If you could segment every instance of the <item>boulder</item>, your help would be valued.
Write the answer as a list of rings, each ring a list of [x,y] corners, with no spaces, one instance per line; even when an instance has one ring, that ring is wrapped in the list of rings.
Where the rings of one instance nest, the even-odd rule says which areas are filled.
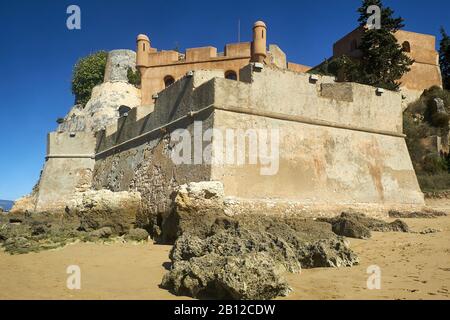
[[[217,218],[221,217],[225,218],[223,203],[224,195],[223,185],[221,182],[211,181],[207,182],[191,183],[179,186],[174,193],[174,203],[170,213],[163,219],[161,227],[162,234],[159,242],[169,244],[173,244],[178,237],[187,232],[202,238],[206,237]]]
[[[393,210],[389,212],[389,217],[392,218],[396,218],[411,219],[415,218],[434,219],[439,217],[443,217],[447,216],[447,213],[439,211],[427,209],[427,210],[422,211],[406,212],[402,212]]]
[[[338,218],[332,225],[332,231],[338,235],[353,238],[364,239],[368,239],[371,237],[371,233],[369,229],[362,224],[357,221],[346,218]]]
[[[380,232],[410,232],[407,224],[400,220],[395,220],[394,222],[390,223],[380,220],[368,217],[366,215],[359,213],[347,213],[343,212],[339,217],[331,218],[321,218],[320,221],[329,222],[332,226],[332,230],[338,235],[352,238],[367,239],[371,237],[371,231]]]
[[[186,295],[197,298],[247,300],[264,300],[271,299],[281,296],[287,296],[291,290],[285,279],[283,279],[279,271],[274,268],[274,263],[270,255],[266,253],[256,252],[234,256],[226,257],[215,254],[208,254],[197,258],[193,258],[188,261],[180,261],[175,263],[171,271],[164,276],[161,286],[179,295]]]
[[[149,237],[149,233],[146,230],[137,228],[138,229],[134,229],[130,230],[128,234],[126,234],[125,239],[129,241],[147,241]]]
[[[90,232],[89,235],[94,238],[105,239],[111,237],[113,233],[112,229],[109,227],[103,227],[103,228]]]
[[[141,198],[140,193],[134,192],[112,192],[108,190],[101,190],[99,191],[89,191],[77,194],[69,203],[66,209],[66,214],[70,216],[74,216],[78,218],[80,222],[80,230],[89,232],[106,227],[110,227],[114,234],[123,235],[129,230],[134,228],[136,221],[136,216],[140,214],[141,208]]]
[[[398,219],[393,222],[389,223],[384,229],[385,230],[380,230],[378,231],[387,232],[402,232],[406,233],[410,232],[408,225],[404,222]],[[373,230],[376,231],[378,230]]]
[[[284,239],[268,233],[259,233],[241,229],[237,231],[223,231],[213,235],[203,240],[195,236],[186,233],[177,240],[171,252],[170,257],[173,262],[188,260],[194,257],[199,257],[209,254],[216,254],[222,256],[236,256],[253,252],[266,252],[272,257],[274,264],[277,264],[277,268],[293,273],[297,273],[301,271],[301,265],[294,250]]]
[[[15,201],[14,205],[13,206],[10,211],[10,213],[20,213],[33,212],[35,211],[36,201],[36,197],[33,193],[29,195],[25,196]]]
[[[163,279],[162,286],[179,295],[187,295],[198,298],[202,297],[224,299],[269,299],[287,294],[290,290],[280,276],[284,272],[298,273],[302,268],[327,267],[348,267],[358,263],[358,258],[349,248],[346,242],[332,232],[329,224],[310,220],[290,219],[278,217],[248,216],[242,216],[233,218],[217,218],[211,227],[209,233],[203,238],[188,232],[183,233],[177,240],[170,254],[173,267]]]

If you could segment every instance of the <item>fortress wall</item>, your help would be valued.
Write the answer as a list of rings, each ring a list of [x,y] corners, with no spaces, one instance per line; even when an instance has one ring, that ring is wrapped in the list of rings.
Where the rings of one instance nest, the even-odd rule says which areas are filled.
[[[187,115],[190,111],[197,111],[212,104],[214,100],[214,90],[211,89],[212,84],[206,84],[211,79],[224,76],[222,71],[209,71],[199,70],[191,77],[186,76],[172,85],[160,93],[155,105],[150,105],[133,108],[127,117],[123,118],[107,127],[105,131],[98,132],[99,139],[97,141],[97,153],[102,152],[130,139],[155,129],[177,119]]]
[[[191,182],[218,180],[223,182],[227,198],[226,205],[231,214],[256,211],[281,213],[330,214],[351,208],[363,210],[372,215],[385,215],[388,209],[416,208],[425,205],[402,134],[402,107],[400,94],[389,92],[377,96],[374,88],[362,85],[334,83],[331,77],[320,77],[317,83],[311,83],[309,75],[267,68],[260,73],[245,67],[241,75],[250,82],[245,83],[215,77],[213,72],[196,72],[194,76],[184,78],[162,92],[155,105],[139,112],[139,108],[132,110],[127,118],[121,119],[111,137],[99,135],[94,174],[94,188],[105,188],[115,191],[138,191],[142,193],[148,216],[167,213],[171,201],[170,196],[176,186]],[[170,159],[177,142],[171,140],[170,133],[179,128],[186,128],[193,138],[194,121],[202,121],[201,134],[211,127],[223,132],[227,129],[280,129],[279,171],[271,176],[261,175],[261,165],[231,163],[177,164]],[[138,119],[137,113],[145,114],[153,109],[150,114]],[[213,141],[221,141],[216,130]],[[194,141],[190,141],[191,153],[195,148]],[[169,126],[163,125],[178,119],[182,119]]]
[[[46,211],[54,213],[63,212],[67,201],[75,192],[84,191],[90,188],[92,183],[92,173],[95,163],[93,150],[94,150],[96,141],[93,132],[77,132],[75,136],[71,136],[69,132],[53,132],[48,135],[47,153],[47,157],[39,184],[39,188],[37,196],[36,209],[39,213]]]
[[[341,210],[349,207],[381,212],[392,208],[419,207],[424,205],[423,195],[418,184],[402,132],[402,99],[400,94],[388,91],[379,96],[375,92],[375,88],[352,83],[332,83],[328,77],[321,78],[313,85],[309,80],[309,75],[265,68],[262,72],[251,72],[251,84],[235,83],[222,79],[215,79],[215,105],[221,109],[215,112],[214,127],[223,130],[278,129],[280,135],[279,160],[279,170],[275,176],[261,176],[261,165],[218,165],[212,167],[212,179],[224,182],[226,196],[240,199],[250,204],[251,211],[269,201],[286,211],[286,201],[297,210],[319,208],[329,211],[333,208]]]
[[[170,134],[173,130],[184,128],[193,136],[194,121],[202,121],[202,133],[213,126],[213,108],[208,109],[191,117],[186,116],[192,111],[197,111],[213,103],[214,92],[212,78],[224,75],[213,71],[196,71],[192,77],[185,77],[160,93],[155,105],[139,107],[131,110],[128,117],[119,119],[116,131],[110,136],[106,136],[107,132],[100,132],[97,139],[97,154],[94,171],[93,184],[94,188],[99,189],[105,188],[114,191],[139,191],[142,195],[147,218],[159,213],[167,213],[171,200],[171,195],[176,186],[191,182],[209,181],[211,174],[211,166],[207,164],[194,165],[182,164],[178,165],[173,162],[170,156],[176,141],[171,141]],[[182,119],[164,130],[154,130],[177,119]],[[194,139],[190,145],[194,151]]]
[[[440,69],[438,65],[434,65],[421,63],[414,63],[411,67],[411,71],[403,76],[400,81],[405,88],[412,90],[423,91],[433,86],[438,86],[442,87],[442,82],[441,73]]]
[[[138,191],[142,195],[145,217],[147,219],[158,214],[168,213],[171,202],[171,196],[176,186],[192,182],[211,181],[211,166],[207,164],[193,165],[182,164],[178,165],[171,160],[171,153],[174,147],[175,141],[171,141],[170,135],[171,129],[166,132],[157,131],[129,145],[125,148],[116,150],[112,153],[108,153],[100,156],[96,159],[94,173],[93,186],[97,189],[108,189],[114,191]],[[213,126],[212,108],[210,111],[197,116],[195,120],[203,121],[203,131]],[[183,128],[188,130],[193,137],[193,119],[187,119],[177,123],[177,127],[171,127],[172,130]],[[194,150],[194,139],[191,144],[191,150]]]
[[[128,82],[128,69],[136,70],[136,53],[131,50],[113,50],[108,53],[108,56],[105,71],[104,82],[108,82],[121,81]]]
[[[315,120],[375,130],[384,130],[398,133],[402,133],[402,121],[401,94],[389,91],[385,91],[382,95],[377,95],[374,87],[351,83],[336,83],[332,77],[319,77],[318,81],[313,84],[310,80],[310,75],[298,73],[287,70],[278,70],[267,67],[261,72],[253,72],[249,66],[242,70],[241,77],[251,82],[251,86],[243,83],[236,85],[220,79],[216,79],[217,88],[215,96],[215,100],[218,105],[226,104],[240,107],[303,117]]]
[[[244,114],[217,109],[214,120],[214,127],[224,131],[228,129],[241,130],[270,128],[279,130],[279,157],[278,167],[273,163],[273,168],[279,168],[275,175],[261,175],[261,167],[269,168],[269,165],[252,165],[248,162],[244,165],[230,164],[216,165],[212,167],[212,180],[223,181],[226,196],[252,202],[254,207],[260,201],[265,202],[297,204],[296,208],[320,209],[345,208],[358,208],[366,210],[367,204],[378,205],[379,209],[385,210],[395,208],[424,206],[423,197],[418,184],[404,138],[306,124],[297,122]]]

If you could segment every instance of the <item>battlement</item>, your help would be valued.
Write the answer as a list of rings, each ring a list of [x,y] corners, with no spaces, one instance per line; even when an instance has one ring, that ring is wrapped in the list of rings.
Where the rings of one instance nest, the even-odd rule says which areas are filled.
[[[139,69],[141,73],[142,93],[142,105],[152,104],[154,95],[160,92],[184,76],[188,71],[197,70],[220,70],[225,78],[233,80],[239,80],[240,69],[252,62],[258,62],[267,65],[272,65],[282,69],[287,69],[291,68],[296,71],[303,72],[310,69],[309,67],[287,62],[286,54],[277,46],[272,44],[267,47],[267,27],[264,22],[258,21],[253,28],[253,36],[251,42],[246,42],[226,44],[222,53],[218,52],[217,48],[210,46],[186,49],[185,53],[180,53],[174,50],[160,51],[156,48],[152,48],[150,40],[146,35],[139,35],[137,38],[137,50],[136,65]]]

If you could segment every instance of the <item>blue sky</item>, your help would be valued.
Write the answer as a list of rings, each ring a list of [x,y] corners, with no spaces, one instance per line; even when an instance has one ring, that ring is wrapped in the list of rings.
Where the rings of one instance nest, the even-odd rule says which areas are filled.
[[[308,65],[315,65],[331,55],[332,44],[356,26],[357,10],[361,0],[281,1],[264,1],[228,0],[226,7],[223,1],[186,1],[100,0],[78,1],[52,0],[26,1],[20,0],[10,1],[0,0],[0,37],[1,41],[0,60],[0,131],[0,199],[15,199],[29,192],[38,179],[44,163],[47,133],[56,129],[56,119],[65,115],[73,104],[70,86],[72,68],[77,59],[95,51],[127,48],[134,49],[136,34],[148,33],[154,47],[161,49],[172,49],[177,45],[182,49],[199,46],[214,45],[221,51],[225,43],[237,42],[238,20],[241,20],[242,41],[250,41],[252,22],[261,19],[267,23],[269,42],[277,44],[286,52],[290,61]],[[404,29],[437,35],[441,24],[450,32],[450,0],[384,0],[385,4],[390,6],[407,21]],[[66,27],[66,8],[72,4],[80,5],[82,15],[82,31],[69,31]]]

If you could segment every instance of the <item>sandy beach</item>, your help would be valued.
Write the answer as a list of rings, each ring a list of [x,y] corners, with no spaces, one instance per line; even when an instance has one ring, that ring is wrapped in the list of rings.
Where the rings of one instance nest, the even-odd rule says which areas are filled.
[[[189,299],[185,297],[177,297],[158,287],[169,263],[168,254],[172,247],[150,244],[132,244],[128,243],[100,244],[77,243],[55,250],[24,255],[12,256],[0,251],[0,299]],[[413,231],[420,232],[427,228],[438,229],[442,232],[429,234],[407,233],[374,233],[371,240],[350,240],[351,248],[360,256],[360,265],[351,268],[303,270],[301,274],[286,274],[287,279],[294,290],[288,299],[450,299],[450,216],[436,219],[404,219]],[[81,290],[69,290],[65,284],[69,275],[65,272],[70,265],[78,265],[81,269]],[[367,267],[377,265],[381,271],[381,290],[367,290]],[[442,209],[449,209],[449,205],[441,201],[433,204]]]

